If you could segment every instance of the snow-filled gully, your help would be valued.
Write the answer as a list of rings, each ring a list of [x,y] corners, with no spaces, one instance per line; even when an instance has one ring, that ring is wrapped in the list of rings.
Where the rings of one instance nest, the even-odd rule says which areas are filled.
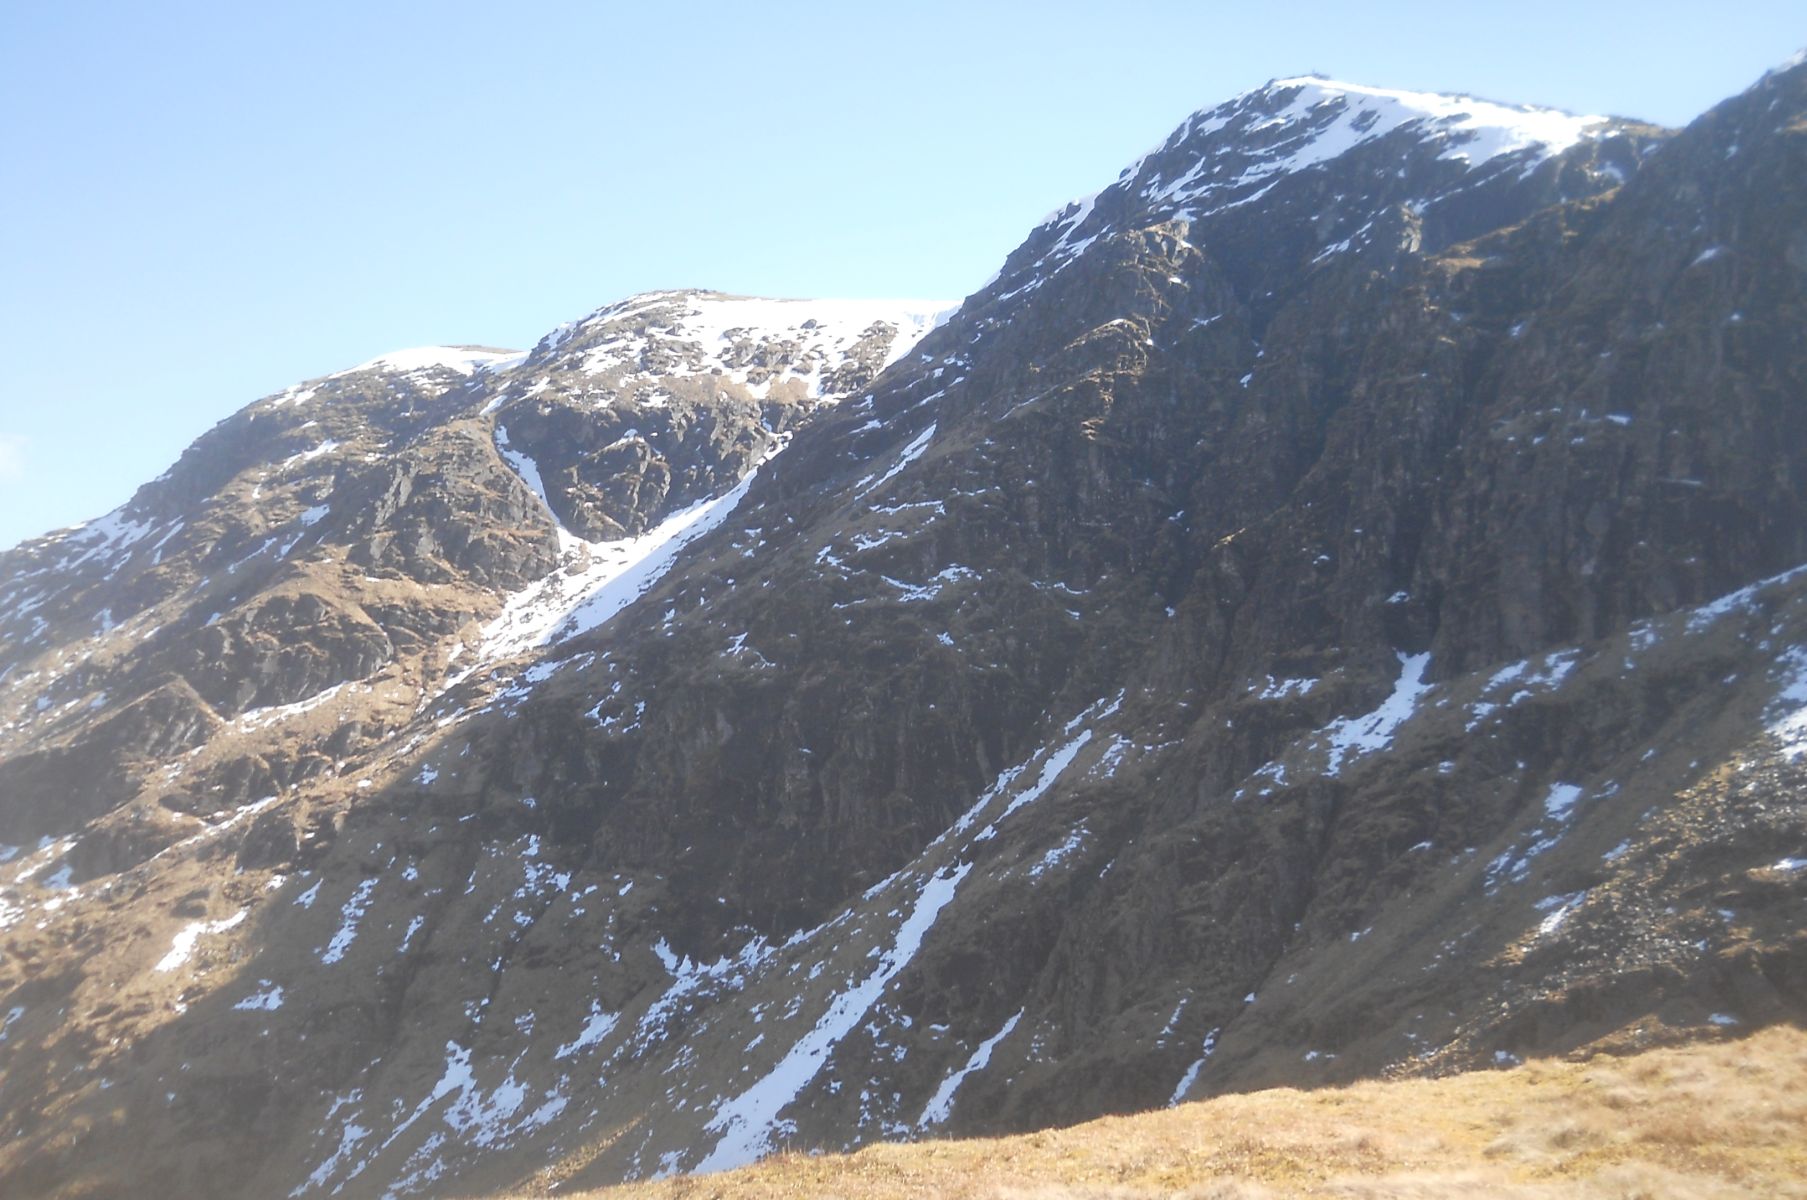
[[[496,426],[496,445],[504,460],[539,497],[556,523],[561,552],[559,565],[546,576],[508,597],[500,614],[484,627],[476,663],[450,682],[461,680],[479,665],[572,637],[603,625],[654,586],[670,570],[685,547],[724,522],[744,498],[759,470],[785,448],[789,438],[782,439],[733,487],[718,496],[697,503],[670,515],[653,529],[637,537],[598,542],[586,541],[567,531],[553,509],[536,463],[531,457],[511,447],[505,426]]]

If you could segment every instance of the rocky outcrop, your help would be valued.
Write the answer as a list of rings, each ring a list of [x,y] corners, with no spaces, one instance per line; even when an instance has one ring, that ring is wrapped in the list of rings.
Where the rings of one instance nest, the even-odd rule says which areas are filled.
[[[393,573],[405,579],[445,583],[464,580],[491,591],[514,591],[553,569],[559,548],[549,516],[532,491],[497,455],[486,428],[474,422],[449,425],[424,435],[368,480],[362,494],[352,496],[350,527],[345,531],[350,561],[370,571]]]

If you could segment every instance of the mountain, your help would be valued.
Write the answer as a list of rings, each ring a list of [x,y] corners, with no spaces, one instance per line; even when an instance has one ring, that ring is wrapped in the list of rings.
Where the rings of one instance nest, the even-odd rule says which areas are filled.
[[[1807,746],[1807,348],[1807,66],[1782,67],[1682,130],[1300,78],[1281,80],[1194,116],[1102,191],[1051,214],[964,303],[802,302],[666,291],[628,299],[551,333],[524,355],[461,347],[402,352],[259,401],[217,426],[117,513],[0,555],[0,1116],[7,1195],[398,1195],[577,1186],[744,1164],[773,1149],[1029,1129],[1273,1084],[1304,1086],[1714,1036],[1800,1017],[1807,994],[1807,821],[1800,754]]]

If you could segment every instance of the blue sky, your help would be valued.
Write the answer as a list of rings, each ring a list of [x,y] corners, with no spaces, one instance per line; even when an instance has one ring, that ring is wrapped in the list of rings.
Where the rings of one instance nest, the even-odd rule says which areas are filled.
[[[335,3],[292,5],[15,0],[0,7],[0,357],[0,546],[116,507],[214,421],[280,387],[410,345],[469,342],[525,348],[554,324],[641,289],[687,285],[766,295],[958,297],[984,280],[1043,213],[1096,188],[1191,113],[1272,78],[1315,70],[1342,79],[1683,123],[1807,43],[1807,16],[1796,0],[1725,3],[1250,3],[833,4]]]

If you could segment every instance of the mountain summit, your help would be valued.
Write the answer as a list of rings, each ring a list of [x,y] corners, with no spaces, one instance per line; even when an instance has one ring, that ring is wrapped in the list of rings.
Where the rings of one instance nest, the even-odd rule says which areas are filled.
[[[215,427],[117,513],[0,554],[0,1186],[9,1195],[404,1196],[575,1186],[735,1166],[777,1149],[1027,1129],[1278,1083],[1301,1087],[1695,1038],[1801,1017],[1807,997],[1807,776],[1807,415],[1807,67],[1767,75],[1684,130],[1293,78],[1197,114],[1100,192],[1054,213],[963,303],[769,301],[684,290],[635,296],[550,333],[524,355],[460,348],[397,353],[259,400]]]

